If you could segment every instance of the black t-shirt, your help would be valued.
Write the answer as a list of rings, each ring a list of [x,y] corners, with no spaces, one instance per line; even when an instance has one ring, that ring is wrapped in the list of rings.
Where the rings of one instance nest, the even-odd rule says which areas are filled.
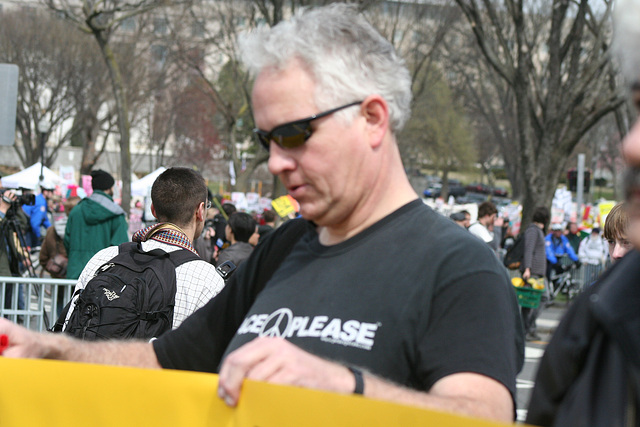
[[[311,231],[299,240],[254,302],[251,296],[252,281],[270,245],[280,234],[282,227],[274,232],[235,273],[233,282],[206,306],[187,319],[180,328],[164,335],[153,344],[162,367],[216,372],[224,355],[260,335],[283,337],[305,350],[331,360],[362,367],[375,374],[399,384],[426,391],[439,379],[457,372],[476,372],[502,382],[515,396],[515,378],[523,359],[523,341],[516,298],[505,271],[491,250],[485,244],[417,200],[403,207],[347,241],[329,247],[319,244],[317,233]]]

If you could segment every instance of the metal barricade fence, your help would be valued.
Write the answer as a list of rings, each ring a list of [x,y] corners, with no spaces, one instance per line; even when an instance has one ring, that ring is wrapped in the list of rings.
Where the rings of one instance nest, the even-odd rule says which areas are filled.
[[[37,331],[43,331],[53,326],[62,308],[70,299],[76,284],[76,280],[41,278],[9,277],[0,276],[0,316],[5,317],[14,322],[20,323],[30,329]]]

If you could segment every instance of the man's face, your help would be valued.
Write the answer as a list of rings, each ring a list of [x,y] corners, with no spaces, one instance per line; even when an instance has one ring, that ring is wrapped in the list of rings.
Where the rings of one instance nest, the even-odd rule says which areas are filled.
[[[577,225],[574,223],[570,223],[569,228],[569,232],[572,234],[576,234],[578,230],[577,229]]]
[[[463,223],[464,227],[468,229],[471,224],[471,215],[469,214],[465,214],[465,219]]]
[[[626,191],[627,195],[629,220],[628,237],[635,248],[640,249],[640,119],[639,117],[623,141],[623,153],[626,161],[629,168],[626,182],[627,186]],[[640,84],[635,84],[632,93],[632,101],[640,113]]]
[[[562,235],[562,230],[552,230],[553,237],[558,238],[560,238]]]
[[[496,219],[497,215],[497,214],[493,213],[495,214],[488,215],[484,217],[482,223],[491,231],[492,231],[494,227],[494,223]]]
[[[363,195],[367,194],[371,184],[368,180],[363,139],[362,135],[365,122],[360,114],[349,124],[333,114],[311,122],[313,134],[302,146],[294,148],[283,148],[272,142],[270,146],[269,170],[279,177],[291,196],[299,202],[301,215],[321,226],[338,226],[347,222],[361,202]],[[315,83],[312,78],[296,61],[292,61],[285,70],[264,69],[259,75],[254,86],[252,98],[256,127],[268,131],[279,125],[316,114],[323,111],[315,105],[314,98]]]

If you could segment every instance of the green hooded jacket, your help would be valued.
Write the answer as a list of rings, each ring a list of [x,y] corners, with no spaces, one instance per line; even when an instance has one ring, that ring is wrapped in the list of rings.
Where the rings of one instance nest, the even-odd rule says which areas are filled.
[[[111,197],[102,191],[96,190],[91,196],[80,201],[70,212],[65,232],[64,243],[69,259],[67,273],[67,279],[77,279],[88,261],[99,251],[107,247],[120,244],[129,240],[127,231],[128,227],[124,212],[121,207],[114,203]]]

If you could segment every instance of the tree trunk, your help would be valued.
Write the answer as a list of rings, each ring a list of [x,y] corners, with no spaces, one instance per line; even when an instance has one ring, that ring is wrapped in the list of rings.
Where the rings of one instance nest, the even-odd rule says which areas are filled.
[[[97,41],[108,69],[116,104],[118,128],[120,135],[120,150],[122,189],[122,200],[121,205],[128,217],[131,201],[131,165],[130,142],[130,128],[127,99],[119,66],[116,60],[113,52],[105,36],[101,30],[92,29],[94,36]]]

